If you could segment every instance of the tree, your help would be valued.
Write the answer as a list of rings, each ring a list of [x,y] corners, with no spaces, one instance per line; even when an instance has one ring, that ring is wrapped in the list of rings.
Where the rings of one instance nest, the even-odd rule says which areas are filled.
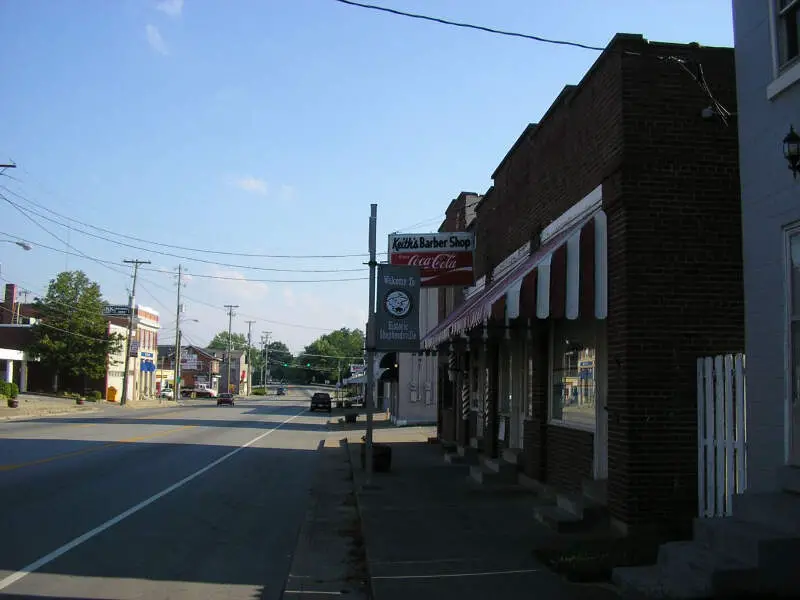
[[[280,341],[274,341],[269,343],[269,368],[272,379],[277,380],[285,380],[290,378],[290,372],[294,362],[294,358],[287,345]]]
[[[339,377],[347,377],[349,370],[349,363],[360,361],[364,354],[364,333],[358,329],[341,328],[328,334],[324,334],[307,346],[298,358],[299,364],[306,369],[307,382],[314,378],[318,381],[328,379],[332,381],[338,381]]]
[[[58,391],[60,376],[80,377],[85,378],[98,379],[105,375],[107,367],[107,357],[121,349],[123,337],[118,334],[108,334],[108,324],[102,313],[104,302],[99,285],[91,280],[81,271],[64,271],[50,281],[46,295],[42,298],[36,298],[33,304],[40,320],[31,328],[33,341],[27,349],[28,353],[53,371],[54,378],[53,382],[54,391]]]
[[[248,346],[246,335],[239,333],[233,333],[229,336],[228,331],[221,331],[215,335],[207,347],[214,349],[221,349],[227,351],[229,348],[229,339],[232,342],[231,349],[236,350],[245,350]]]

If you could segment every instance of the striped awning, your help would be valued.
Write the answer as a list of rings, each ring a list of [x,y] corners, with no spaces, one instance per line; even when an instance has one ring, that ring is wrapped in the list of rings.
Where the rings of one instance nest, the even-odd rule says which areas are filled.
[[[576,319],[580,317],[607,318],[607,230],[606,215],[600,208],[584,216],[543,240],[539,248],[480,293],[469,299],[455,310],[422,339],[422,348],[429,349],[484,322],[491,317],[498,319],[531,318]]]

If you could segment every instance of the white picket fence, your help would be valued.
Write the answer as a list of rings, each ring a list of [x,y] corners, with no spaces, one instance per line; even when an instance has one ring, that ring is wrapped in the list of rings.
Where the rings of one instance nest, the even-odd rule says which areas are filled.
[[[729,354],[699,358],[697,362],[698,482],[699,517],[728,516],[732,514],[732,497],[746,490],[746,433],[745,354]]]

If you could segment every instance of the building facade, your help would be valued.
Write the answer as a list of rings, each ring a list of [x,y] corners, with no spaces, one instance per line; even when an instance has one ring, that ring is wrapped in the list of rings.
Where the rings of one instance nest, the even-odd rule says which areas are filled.
[[[793,178],[783,154],[782,141],[792,126],[800,130],[800,58],[798,54],[798,2],[765,0],[756,1],[736,0],[733,4],[738,90],[738,109],[744,250],[744,282],[747,301],[745,313],[748,405],[748,436],[747,473],[748,489],[755,492],[777,490],[780,470],[786,464],[800,466],[800,286],[800,179]]]
[[[450,431],[442,427],[441,438],[479,447],[485,461],[514,457],[526,475],[570,495],[598,489],[612,520],[623,532],[662,530],[674,535],[688,531],[697,506],[697,410],[695,366],[697,358],[743,347],[743,292],[736,127],[707,109],[712,102],[705,87],[689,76],[683,66],[702,64],[704,76],[718,101],[736,111],[733,49],[649,42],[639,35],[617,35],[578,85],[565,87],[539,123],[529,125],[493,173],[493,185],[479,202],[472,227],[476,234],[476,285],[443,310],[447,315],[423,342],[442,356],[441,390],[471,407]]]
[[[128,365],[128,399],[134,401],[157,397],[156,383],[157,379],[156,373],[158,362],[158,332],[160,328],[160,320],[159,313],[150,307],[136,305],[134,312],[134,320]],[[107,318],[111,332],[119,334],[123,341],[119,351],[108,357],[105,395],[107,399],[114,397],[117,402],[122,399],[123,380],[125,376],[125,352],[128,347],[128,319],[124,317],[111,316]]]

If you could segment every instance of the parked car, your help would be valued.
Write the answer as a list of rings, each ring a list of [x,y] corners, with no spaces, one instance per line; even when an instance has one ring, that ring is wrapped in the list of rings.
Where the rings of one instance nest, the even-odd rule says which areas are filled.
[[[331,398],[330,394],[323,392],[314,393],[311,400],[310,411],[313,411],[317,409],[321,409],[326,411],[330,413],[332,409]]]
[[[230,393],[221,393],[217,398],[217,406],[226,405],[235,406],[234,399],[234,395]]]
[[[281,395],[286,395],[286,388],[282,386],[281,386],[276,389],[276,395],[280,396]]]
[[[174,397],[174,393],[172,388],[168,387],[162,389],[159,395],[162,398],[169,399],[173,399]]]

